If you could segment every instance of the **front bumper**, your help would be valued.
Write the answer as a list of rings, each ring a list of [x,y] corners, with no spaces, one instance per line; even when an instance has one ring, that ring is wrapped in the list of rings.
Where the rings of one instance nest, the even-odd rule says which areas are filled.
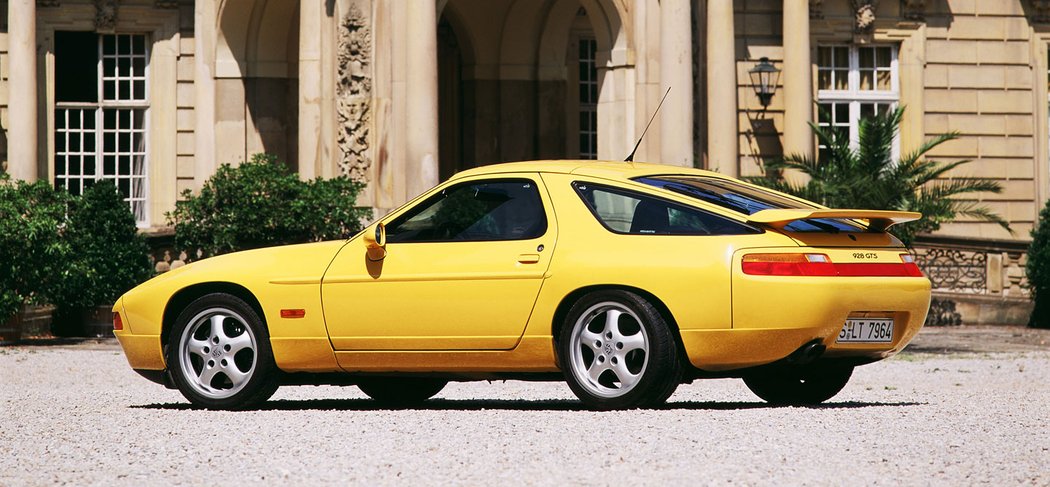
[[[122,330],[113,332],[121,345],[130,366],[137,371],[142,370],[164,370],[166,367],[159,335],[135,335]]]

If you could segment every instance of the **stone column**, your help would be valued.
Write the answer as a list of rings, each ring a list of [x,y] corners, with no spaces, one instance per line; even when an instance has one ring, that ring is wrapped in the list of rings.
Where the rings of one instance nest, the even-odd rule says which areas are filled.
[[[407,116],[406,142],[407,146],[407,183],[408,197],[412,198],[439,183],[438,146],[439,142],[438,125],[437,21],[435,0],[406,0],[407,62],[405,103]]]
[[[8,26],[9,62],[10,70],[8,98],[9,102],[8,131],[8,172],[15,179],[34,181],[38,178],[38,142],[36,28],[36,0],[9,0],[8,5]]]
[[[661,0],[660,8],[660,96],[670,87],[670,92],[660,114],[660,160],[655,162],[683,166],[694,166],[693,125],[693,98],[691,4],[691,0]]]
[[[300,10],[298,76],[298,171],[301,178],[311,179],[321,175],[321,137],[323,136],[321,128],[322,69],[321,56],[321,31],[322,1],[301,1]]]
[[[707,64],[707,98],[708,168],[734,177],[739,174],[737,95],[735,41],[733,1],[709,0],[707,4],[707,40],[706,44]]]
[[[808,124],[812,119],[812,78],[809,13],[809,0],[784,0],[783,31],[784,54],[783,71],[784,137],[784,153],[813,156],[813,138]]]
[[[195,160],[194,171],[195,185],[198,191],[215,172],[217,167],[215,159],[215,86],[215,67],[216,19],[217,11],[216,0],[197,0],[195,4],[194,18],[195,68],[194,80],[195,112]]]

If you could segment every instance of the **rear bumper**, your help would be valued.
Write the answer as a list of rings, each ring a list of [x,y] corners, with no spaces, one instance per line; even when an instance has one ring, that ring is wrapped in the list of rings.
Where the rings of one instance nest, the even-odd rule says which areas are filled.
[[[930,301],[930,283],[928,279],[917,277],[809,277],[748,276],[736,271],[733,281],[733,329],[696,329],[680,323],[683,344],[690,361],[697,368],[707,371],[723,371],[763,365],[783,359],[807,343],[815,340],[828,348],[820,358],[851,359],[862,362],[880,360],[900,352],[920,330],[925,320]],[[888,343],[836,343],[847,318],[891,317],[894,322],[893,339]]]

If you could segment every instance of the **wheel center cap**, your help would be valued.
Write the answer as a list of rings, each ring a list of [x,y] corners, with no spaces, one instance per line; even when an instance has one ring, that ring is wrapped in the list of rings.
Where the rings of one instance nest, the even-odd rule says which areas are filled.
[[[214,358],[218,358],[219,357],[223,354],[222,349],[216,348],[218,349],[213,350],[211,354]]]
[[[613,352],[613,348],[611,344],[606,344],[604,347],[604,352],[607,354],[612,354]]]

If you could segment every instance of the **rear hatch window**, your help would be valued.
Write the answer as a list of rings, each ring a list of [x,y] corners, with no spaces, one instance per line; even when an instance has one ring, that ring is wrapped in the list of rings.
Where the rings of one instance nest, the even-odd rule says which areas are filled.
[[[812,209],[820,207],[781,196],[775,193],[748,186],[724,179],[698,176],[677,176],[657,176],[637,178],[636,181],[684,195],[746,215],[751,215],[759,211],[770,209]],[[868,231],[865,227],[851,220],[825,218],[798,220],[790,223],[783,228],[791,232],[818,232],[822,233],[863,232]]]

